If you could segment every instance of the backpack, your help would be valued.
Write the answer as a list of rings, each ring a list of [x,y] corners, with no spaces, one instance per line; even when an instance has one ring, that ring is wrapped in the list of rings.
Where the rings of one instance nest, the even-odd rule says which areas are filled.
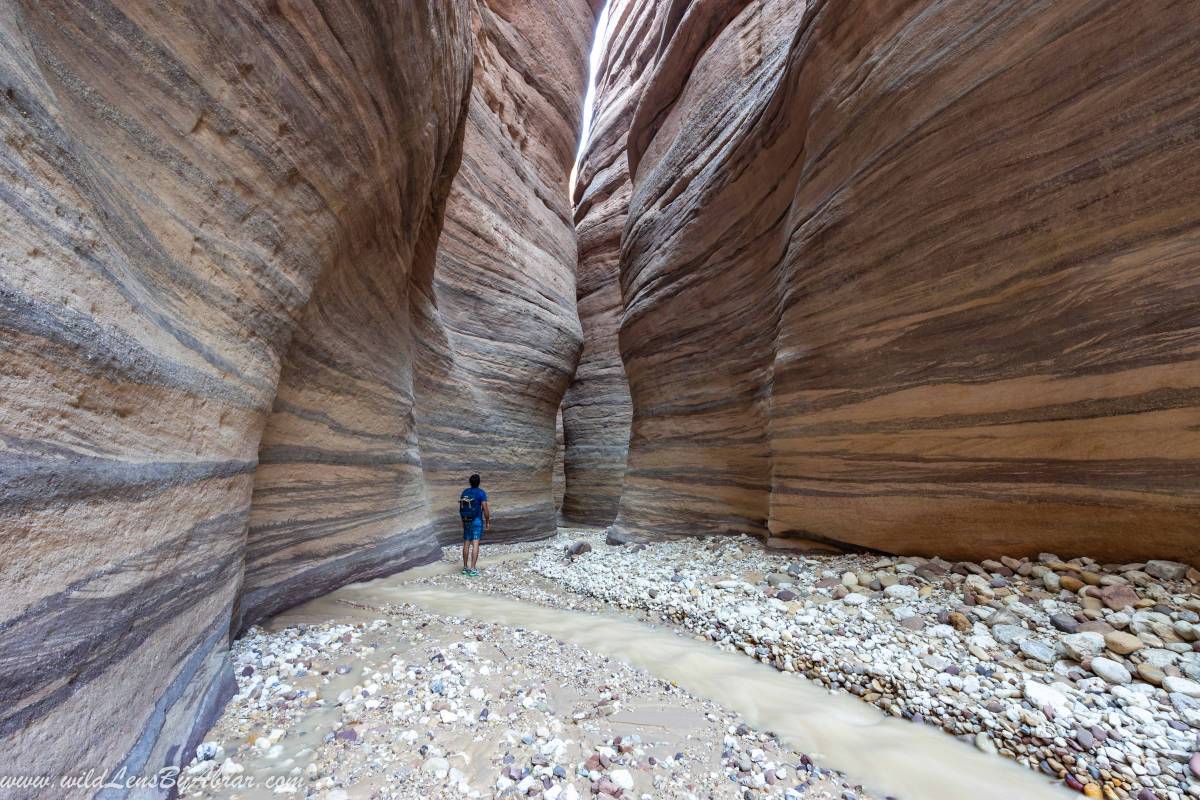
[[[464,494],[460,498],[460,505],[459,510],[462,521],[467,522],[472,521],[479,517],[481,510],[481,505],[477,497]]]

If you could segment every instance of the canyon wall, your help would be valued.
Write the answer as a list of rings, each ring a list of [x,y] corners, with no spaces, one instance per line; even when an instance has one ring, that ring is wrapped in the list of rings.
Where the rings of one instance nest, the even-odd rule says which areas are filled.
[[[436,530],[444,542],[462,541],[457,499],[472,472],[481,473],[493,519],[490,540],[544,538],[556,528],[556,506],[551,477],[557,455],[556,422],[559,406],[579,356],[582,335],[575,307],[576,242],[568,184],[578,141],[594,12],[587,0],[546,0],[536,3],[490,0],[476,4],[476,67],[461,168],[452,188],[437,257],[430,324],[418,341],[420,370],[418,418],[427,491],[433,506]]]
[[[864,547],[956,557],[1054,552],[1118,560],[1154,555],[1198,562],[1200,536],[1200,266],[1200,19],[1187,2],[808,2],[669,3],[669,12],[646,37],[657,49],[631,123],[627,158],[634,182],[619,264],[624,306],[619,338],[634,404],[631,450],[617,527],[636,536],[748,532],[785,546]]]
[[[556,453],[555,418],[582,340],[574,304],[575,241],[567,183],[577,137],[593,11],[585,0],[560,0],[530,5],[478,0],[471,7],[474,73],[462,135],[461,164],[446,186],[444,226],[420,239],[422,250],[407,278],[389,285],[371,271],[328,273],[328,293],[317,293],[288,356],[261,449],[249,526],[241,627],[351,580],[377,576],[435,556],[437,545],[462,539],[456,501],[471,472],[479,472],[492,499],[492,541],[546,536],[556,526],[551,473]],[[397,209],[385,205],[360,216],[348,260],[357,266],[378,256],[385,266],[393,260]],[[416,131],[425,121],[414,116],[405,122]]]
[[[620,242],[628,211],[631,187],[625,150],[629,126],[659,40],[655,36],[667,9],[664,3],[610,0],[597,35],[604,37],[603,53],[596,69],[591,129],[581,157],[574,191],[576,227],[579,245],[577,276],[578,311],[584,332],[584,345],[578,367],[563,402],[565,492],[561,516],[566,524],[607,525],[613,521],[618,511],[626,464],[632,411],[629,390],[617,338],[623,308],[619,275]]]
[[[449,520],[437,470],[526,470],[510,507],[518,522],[497,532],[520,536],[551,515],[554,416],[579,344],[571,274],[574,251],[565,187],[583,82],[580,58],[594,11],[582,0],[526,12],[508,2],[327,0],[318,4],[241,0],[210,4],[202,15],[184,3],[8,2],[0,15],[0,350],[0,586],[0,774],[149,773],[185,759],[232,687],[226,651],[229,634],[273,611],[342,583],[434,557]],[[461,455],[446,408],[480,406],[473,452]],[[515,115],[504,119],[477,90],[495,83],[512,92]],[[509,432],[492,428],[504,403],[530,406]],[[472,261],[460,242],[513,249]],[[483,324],[507,332],[505,344],[473,343]],[[501,118],[512,123],[515,139],[499,142],[493,135]],[[437,252],[444,214],[456,242]],[[431,377],[440,369],[468,376],[456,385]],[[514,166],[520,138],[530,138],[528,161]],[[536,48],[548,63],[536,69],[527,60]],[[508,158],[507,172],[498,176],[491,158]],[[481,197],[478,182],[506,181]],[[451,190],[461,160],[466,184]],[[93,795],[54,789],[43,797]]]

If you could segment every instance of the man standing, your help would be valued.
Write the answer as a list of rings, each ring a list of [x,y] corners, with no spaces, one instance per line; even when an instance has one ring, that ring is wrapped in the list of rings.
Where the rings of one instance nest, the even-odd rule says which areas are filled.
[[[483,532],[490,529],[490,511],[486,492],[480,488],[480,475],[474,474],[469,477],[469,486],[460,494],[460,516],[463,522],[463,564],[462,575],[479,576],[477,566],[480,542]]]

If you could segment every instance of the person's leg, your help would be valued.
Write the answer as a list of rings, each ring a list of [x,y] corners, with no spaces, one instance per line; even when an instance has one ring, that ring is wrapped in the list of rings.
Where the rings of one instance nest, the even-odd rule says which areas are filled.
[[[471,545],[471,541],[465,533],[464,535],[463,548],[462,552],[463,566],[464,570],[468,569],[469,565],[468,559]]]
[[[470,569],[474,570],[476,569],[479,555],[480,539],[475,539],[471,544],[471,560]]]

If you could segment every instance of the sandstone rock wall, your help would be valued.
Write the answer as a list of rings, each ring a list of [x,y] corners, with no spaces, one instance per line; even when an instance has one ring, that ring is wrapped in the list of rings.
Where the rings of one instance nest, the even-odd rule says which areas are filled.
[[[593,10],[582,0],[513,5],[495,0],[471,5],[473,80],[462,136],[462,158],[446,194],[442,232],[408,229],[422,249],[411,273],[394,282],[381,281],[376,270],[329,273],[328,295],[317,294],[288,358],[260,454],[248,538],[242,626],[350,580],[359,580],[434,557],[437,545],[461,537],[456,498],[472,472],[480,472],[492,497],[493,541],[544,536],[555,528],[552,476],[556,411],[578,355],[581,335],[573,302],[575,246],[566,182],[573,158]],[[354,266],[377,259],[384,268],[395,261],[395,209],[384,206],[361,218],[347,259]],[[415,130],[425,123],[415,116],[405,121]]]
[[[474,440],[497,472],[540,458],[512,506],[525,528],[550,516],[554,416],[580,336],[571,307],[574,251],[565,189],[582,67],[571,64],[592,23],[584,0],[537,11],[555,24],[541,29],[503,2],[327,0],[318,4],[248,0],[213,3],[202,13],[182,2],[10,2],[0,12],[0,317],[0,587],[0,771],[51,774],[126,766],[132,775],[184,760],[233,683],[225,652],[230,631],[334,585],[433,557],[444,520],[437,470],[459,471],[433,405],[465,402],[429,378],[442,359],[471,376],[492,424],[502,403],[529,404],[512,433]],[[492,67],[506,76],[526,115],[515,117],[519,134],[538,138],[518,165],[516,138],[506,145],[506,184],[460,215],[479,173],[489,134],[471,85],[488,86]],[[446,206],[453,229],[483,223],[484,238],[522,256],[454,261],[436,253]],[[486,266],[500,301],[473,312],[468,271]],[[481,333],[480,320],[511,338],[491,348],[461,341]],[[521,60],[536,46],[548,61],[540,73]],[[452,195],[451,182],[465,156],[464,187]]]
[[[544,537],[554,530],[557,516],[551,476],[557,454],[556,421],[559,405],[579,356],[582,337],[575,305],[576,242],[568,182],[576,151],[594,11],[586,0],[548,0],[536,3],[490,0],[476,4],[476,67],[461,168],[452,189],[437,258],[429,327],[417,340],[420,371],[418,417],[427,492],[442,541],[462,540],[456,501],[470,473],[479,472],[490,498],[493,541]]]
[[[562,513],[565,522],[588,525],[607,525],[613,521],[618,511],[628,450],[631,408],[628,384],[616,338],[623,308],[619,278],[620,243],[628,212],[631,187],[625,151],[630,123],[658,43],[654,35],[667,8],[663,3],[612,0],[607,8],[604,52],[596,74],[592,125],[574,188],[576,229],[579,237],[578,310],[584,333],[584,347],[577,370],[563,402],[566,488]]]
[[[1198,560],[1200,509],[1200,216],[1195,193],[1200,177],[1200,20],[1189,3],[1082,2],[761,2],[669,4],[670,13],[647,38],[658,46],[631,124],[628,153],[633,189],[620,266],[625,309],[619,337],[635,407],[631,449],[619,522],[626,531],[670,535],[746,530],[782,544],[866,547],[955,557],[1052,551],[1114,559],[1150,555]]]

